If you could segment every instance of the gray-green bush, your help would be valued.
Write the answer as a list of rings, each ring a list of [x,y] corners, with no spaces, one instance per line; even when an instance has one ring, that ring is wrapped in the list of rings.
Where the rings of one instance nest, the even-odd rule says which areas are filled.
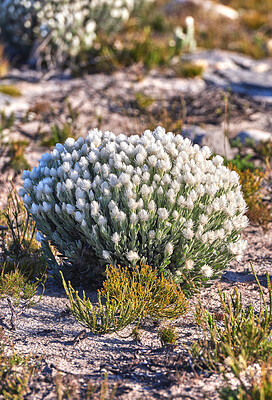
[[[94,282],[105,270],[105,264],[129,266],[148,263],[166,273],[175,275],[177,280],[191,288],[218,276],[231,259],[242,257],[246,242],[240,238],[240,231],[249,223],[244,215],[246,207],[240,188],[238,174],[223,166],[223,158],[219,156],[211,158],[210,148],[192,145],[190,141],[158,127],[154,132],[146,131],[142,136],[134,135],[129,137],[108,132],[91,131],[86,139],[67,139],[64,145],[58,144],[52,152],[43,155],[37,168],[23,173],[24,187],[21,191],[25,205],[35,221],[45,247],[51,244],[66,263],[63,272],[70,271],[86,280]]]

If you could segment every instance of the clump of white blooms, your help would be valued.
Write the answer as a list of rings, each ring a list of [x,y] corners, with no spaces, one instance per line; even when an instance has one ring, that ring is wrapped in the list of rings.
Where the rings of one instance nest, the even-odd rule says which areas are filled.
[[[24,171],[23,176],[24,181],[21,193],[26,207],[36,222],[38,230],[42,233],[44,240],[50,242],[58,251],[76,264],[89,249],[93,250],[104,267],[107,263],[126,265],[133,265],[146,262],[176,276],[178,281],[183,282],[185,278],[200,284],[216,277],[232,259],[241,259],[247,242],[241,238],[240,231],[248,225],[248,220],[245,215],[246,205],[241,192],[238,174],[223,165],[223,158],[219,156],[211,157],[210,148],[193,145],[189,140],[158,127],[154,132],[147,130],[141,135],[126,136],[122,134],[117,136],[110,132],[92,130],[85,139],[67,139],[63,145],[57,144],[53,151],[42,156],[39,166],[31,171]],[[90,278],[92,278],[92,268],[86,267]]]
[[[152,0],[2,0],[0,3],[0,23],[1,31],[4,36],[6,41],[17,47],[17,49],[28,51],[32,49],[32,56],[36,57],[40,57],[49,64],[54,63],[60,64],[70,58],[76,57],[82,49],[91,49],[98,32],[102,30],[107,33],[120,29],[122,23],[128,19],[135,6],[139,3]]]

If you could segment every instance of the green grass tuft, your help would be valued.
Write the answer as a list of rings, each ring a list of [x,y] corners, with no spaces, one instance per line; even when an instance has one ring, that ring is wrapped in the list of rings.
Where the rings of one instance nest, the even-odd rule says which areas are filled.
[[[2,93],[8,95],[12,97],[19,97],[23,94],[21,92],[16,86],[12,85],[0,85],[0,93]]]
[[[267,360],[270,356],[272,348],[272,343],[270,339],[270,331],[272,320],[272,296],[271,285],[268,273],[267,274],[267,283],[269,294],[269,308],[266,304],[264,293],[253,267],[252,270],[259,288],[260,298],[260,312],[255,312],[255,304],[251,304],[246,309],[243,305],[242,293],[236,288],[233,294],[229,296],[218,288],[218,293],[220,298],[221,308],[220,313],[209,313],[200,302],[196,310],[196,322],[202,330],[203,336],[193,344],[191,353],[196,363],[199,367],[217,371],[221,368],[227,358],[236,359],[242,357],[247,365]],[[220,323],[218,323],[218,315],[220,315]]]

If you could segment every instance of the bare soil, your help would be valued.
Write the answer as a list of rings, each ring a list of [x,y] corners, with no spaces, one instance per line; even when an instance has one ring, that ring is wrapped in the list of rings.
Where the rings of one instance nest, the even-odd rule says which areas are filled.
[[[123,400],[136,399],[219,399],[217,390],[222,384],[222,378],[217,374],[206,371],[199,371],[189,357],[187,349],[200,333],[194,321],[194,306],[199,299],[211,311],[219,311],[219,301],[216,284],[202,291],[199,297],[192,297],[188,314],[173,323],[179,335],[178,344],[175,348],[163,348],[158,337],[158,326],[146,317],[141,326],[141,342],[136,342],[130,335],[133,326],[128,327],[118,334],[106,335],[96,335],[86,332],[85,338],[77,341],[77,336],[82,332],[82,328],[68,312],[68,302],[63,289],[50,277],[42,300],[32,308],[25,309],[17,321],[17,330],[8,333],[16,349],[25,354],[33,353],[43,357],[38,375],[31,383],[26,399],[57,399],[55,386],[61,375],[64,387],[71,386],[74,394],[74,399],[83,399],[88,382],[98,383],[103,381],[106,372],[108,376],[110,392],[117,383],[116,398]],[[258,287],[250,268],[250,261],[253,265],[266,294],[267,292],[265,274],[267,270],[271,275],[271,256],[272,230],[265,232],[259,227],[251,226],[246,228],[243,235],[248,241],[248,248],[242,262],[231,264],[219,282],[224,291],[231,293],[236,285],[242,291],[245,305],[251,303],[258,304],[259,296]],[[1,301],[0,306],[1,314],[5,316],[1,324],[7,329],[10,323],[10,312],[5,301]],[[96,292],[88,292],[89,297],[95,301]]]

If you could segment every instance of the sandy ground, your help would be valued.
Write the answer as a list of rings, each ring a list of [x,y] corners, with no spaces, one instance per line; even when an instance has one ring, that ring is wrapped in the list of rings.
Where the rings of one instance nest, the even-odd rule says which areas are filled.
[[[141,328],[141,341],[137,342],[129,336],[132,326],[128,327],[118,334],[96,336],[89,332],[85,339],[75,343],[74,339],[83,329],[67,310],[69,303],[62,288],[57,286],[53,279],[49,277],[43,299],[32,308],[26,309],[18,318],[16,332],[9,332],[16,349],[25,354],[34,353],[42,356],[41,369],[37,378],[31,384],[27,399],[56,399],[54,377],[60,370],[64,378],[74,382],[75,398],[84,399],[83,391],[89,381],[100,382],[107,372],[110,387],[117,383],[117,398],[122,400],[137,399],[205,399],[219,399],[215,389],[222,385],[221,376],[207,372],[195,372],[187,351],[188,346],[198,337],[199,333],[193,317],[193,310],[198,298],[191,299],[189,311],[186,317],[182,317],[174,323],[179,335],[177,348],[171,350],[162,348],[158,335],[158,326],[147,318],[143,322]],[[245,303],[258,302],[259,297],[257,285],[250,270],[250,262],[252,262],[266,294],[266,286],[265,271],[271,274],[272,256],[271,251],[272,231],[264,232],[258,227],[247,227],[243,235],[248,241],[248,248],[242,262],[232,264],[222,276],[220,284],[225,291],[231,293],[235,285],[242,291]],[[200,295],[201,302],[211,311],[219,310],[219,304],[216,283],[213,286],[202,291]],[[6,317],[2,323],[9,325],[9,310],[5,301],[1,301],[0,310]],[[96,295],[91,291],[88,296],[95,301]]]

